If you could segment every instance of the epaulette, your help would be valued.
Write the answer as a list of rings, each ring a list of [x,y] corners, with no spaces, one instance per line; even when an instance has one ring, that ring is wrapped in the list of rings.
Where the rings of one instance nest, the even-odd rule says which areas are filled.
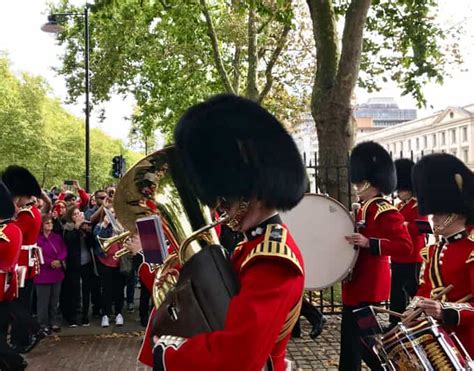
[[[378,206],[376,213],[374,217],[374,220],[376,220],[378,216],[385,212],[394,210],[397,211],[398,211],[398,209],[385,199],[381,199],[377,201],[377,208]]]
[[[303,274],[303,270],[294,252],[286,245],[287,234],[287,230],[278,224],[268,224],[266,230],[264,240],[252,249],[241,265],[241,271],[248,262],[257,257],[277,257],[288,260]]]
[[[8,226],[5,224],[1,225],[0,226],[0,240],[3,240],[7,242],[11,242],[10,241],[8,237],[4,232],[4,229]]]
[[[29,206],[25,206],[20,208],[18,212],[18,214],[22,213],[23,212],[29,212],[32,217],[34,218],[35,215],[34,214],[32,210],[32,206],[31,205]]]
[[[469,241],[474,242],[474,230],[472,231],[471,231],[470,235],[467,237]]]
[[[424,262],[427,263],[429,262],[429,257],[430,247],[429,245],[424,247],[420,250],[420,255]]]
[[[416,200],[412,206],[412,209],[417,207],[418,206],[418,202]]]
[[[381,197],[376,197],[367,201],[363,204],[361,213],[362,217],[361,219],[362,221],[366,221],[367,220],[366,217],[367,212],[371,204],[372,205],[374,202],[383,201],[385,200]]]

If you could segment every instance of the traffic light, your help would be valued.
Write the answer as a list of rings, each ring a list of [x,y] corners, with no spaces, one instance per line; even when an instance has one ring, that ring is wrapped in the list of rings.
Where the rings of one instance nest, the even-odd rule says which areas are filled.
[[[112,162],[112,176],[115,178],[121,178],[125,171],[126,163],[124,157],[120,155],[118,156],[114,156]]]

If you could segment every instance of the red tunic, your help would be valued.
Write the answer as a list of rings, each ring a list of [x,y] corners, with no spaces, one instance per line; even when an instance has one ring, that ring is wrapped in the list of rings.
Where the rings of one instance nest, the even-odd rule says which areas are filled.
[[[358,258],[349,281],[342,283],[342,300],[344,305],[356,306],[366,302],[371,303],[380,302],[388,299],[390,295],[391,274],[389,260],[389,256],[411,255],[413,247],[410,236],[404,222],[403,217],[394,206],[381,197],[376,197],[363,203],[356,216],[356,222],[359,226],[358,231],[369,239],[370,248],[360,248]]]
[[[270,357],[275,371],[285,370],[285,359],[286,347],[290,334],[286,334],[279,342],[277,340],[290,312],[301,299],[304,284],[303,261],[300,251],[285,227],[277,224],[269,224],[264,235],[238,245],[233,254],[232,262],[240,283],[240,292],[231,300],[223,330],[198,335],[186,340],[179,348],[167,347],[164,356],[164,363],[167,370],[259,370],[263,368]],[[271,245],[275,243],[267,237],[272,234],[272,228],[283,230],[285,237],[281,244]]]
[[[14,222],[21,230],[23,237],[22,246],[28,246],[35,245],[37,241],[41,227],[41,213],[35,205],[31,205],[20,209],[17,214],[17,218]],[[40,263],[37,255],[34,259],[33,265],[29,264],[29,249],[21,249],[18,265],[23,266],[27,268],[27,273],[26,278],[31,279],[39,273],[39,267]]]
[[[419,215],[417,202],[416,198],[412,198],[407,202],[400,202],[397,206],[405,221],[405,225],[407,226],[413,245],[413,250],[410,255],[396,256],[391,257],[391,261],[394,263],[420,263],[423,261],[420,255],[421,249],[426,245],[425,238],[426,237],[424,233],[420,233],[417,225],[416,224],[416,220],[428,221],[428,217]]]
[[[454,331],[471,356],[474,357],[474,298],[472,297],[474,294],[474,233],[471,236],[460,239],[456,241],[427,247],[422,251],[422,255],[425,260],[426,265],[423,274],[423,279],[416,296],[414,302],[418,301],[420,297],[428,298],[432,297],[449,285],[453,285],[453,289],[443,298],[442,303],[446,319],[446,314],[455,320],[448,321],[454,326],[445,326],[449,333]]]
[[[12,223],[0,224],[0,302],[5,301],[11,301],[17,297],[18,283],[18,277],[15,269],[18,262],[22,240],[22,234],[20,229]]]

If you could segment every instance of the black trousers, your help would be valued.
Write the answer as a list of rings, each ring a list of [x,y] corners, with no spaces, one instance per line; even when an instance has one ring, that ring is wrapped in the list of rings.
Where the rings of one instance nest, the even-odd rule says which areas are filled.
[[[352,312],[356,309],[370,305],[375,305],[379,303],[363,303],[359,306],[343,306],[341,329],[341,347],[339,365],[339,370],[344,371],[357,371],[361,370],[361,362],[362,358],[364,361],[371,370],[383,370],[383,369],[377,357],[368,349],[362,343],[360,336],[361,336],[357,322],[356,315]]]
[[[139,312],[140,318],[142,323],[147,323],[150,313],[150,301],[151,297],[149,292],[141,280],[140,281],[140,291],[139,308]]]
[[[421,265],[421,263],[392,263],[391,266],[392,271],[391,282],[390,310],[401,313],[403,313],[410,301],[415,295],[418,288]],[[390,316],[390,322],[393,324],[398,323],[400,319],[397,317]]]
[[[314,306],[310,302],[305,299],[303,299],[300,313],[300,317],[303,316],[310,322],[312,326],[319,326],[323,316],[321,312]],[[301,332],[300,318],[296,322],[292,332],[293,336],[299,336]]]
[[[124,288],[126,284],[126,277],[121,273],[119,267],[115,268],[109,267],[99,262],[97,262],[101,281],[103,306],[102,304],[102,314],[109,316],[112,314],[112,303],[114,307],[116,315],[122,312],[124,301]]]
[[[0,370],[15,370],[19,369],[23,361],[23,357],[11,349],[7,342],[7,337],[8,329],[10,321],[10,302],[0,302]]]
[[[34,286],[33,279],[26,279],[24,287],[19,289],[19,297],[10,303],[9,307],[12,321],[11,326],[11,341],[12,345],[23,347],[29,345],[31,341],[31,336],[39,333],[40,327],[38,323],[31,313],[32,304],[32,297]]]

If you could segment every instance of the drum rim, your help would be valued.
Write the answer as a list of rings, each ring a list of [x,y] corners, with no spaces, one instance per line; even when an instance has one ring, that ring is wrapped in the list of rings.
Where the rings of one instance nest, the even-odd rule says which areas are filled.
[[[318,291],[326,289],[331,287],[338,283],[342,282],[352,271],[357,261],[359,254],[360,249],[356,249],[353,258],[349,266],[344,273],[333,282],[329,284],[321,286],[315,287],[305,287],[305,290],[312,291]],[[300,202],[302,202],[307,196],[325,198],[323,199],[328,199],[339,205],[350,219],[355,228],[355,223],[354,219],[347,208],[339,201],[331,197],[330,195],[321,193],[315,193],[309,192],[304,194],[304,195]]]

